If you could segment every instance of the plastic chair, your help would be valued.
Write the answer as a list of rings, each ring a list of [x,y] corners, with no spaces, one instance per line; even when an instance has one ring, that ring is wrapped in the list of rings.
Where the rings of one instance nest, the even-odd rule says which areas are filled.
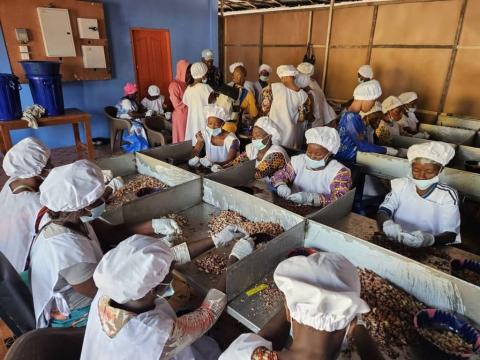
[[[115,143],[118,137],[119,132],[120,134],[120,146],[122,143],[123,131],[125,130],[129,131],[131,127],[131,123],[126,119],[117,118],[117,109],[113,106],[108,106],[104,108],[104,112],[105,116],[109,119],[110,125],[110,141],[111,151],[114,152]]]
[[[80,358],[85,331],[85,327],[80,328],[46,328],[34,330],[27,333],[18,338],[6,354],[5,360],[62,360],[67,359],[75,360]]]
[[[36,327],[32,295],[29,288],[25,284],[15,269],[1,251],[0,254],[0,317],[10,329],[15,336],[20,336]]]
[[[144,123],[144,127],[151,147],[162,146],[172,142],[171,125],[164,117],[156,117],[149,117],[145,118]]]

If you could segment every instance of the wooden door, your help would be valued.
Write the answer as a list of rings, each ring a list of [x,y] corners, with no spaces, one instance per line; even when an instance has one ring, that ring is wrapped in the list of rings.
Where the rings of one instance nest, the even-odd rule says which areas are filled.
[[[139,89],[140,101],[147,93],[148,86],[153,84],[159,86],[161,90],[161,94],[168,99],[168,87],[172,79],[171,53],[170,44],[170,35],[168,30],[162,29],[151,29],[135,28],[131,30],[131,37],[137,85]]]

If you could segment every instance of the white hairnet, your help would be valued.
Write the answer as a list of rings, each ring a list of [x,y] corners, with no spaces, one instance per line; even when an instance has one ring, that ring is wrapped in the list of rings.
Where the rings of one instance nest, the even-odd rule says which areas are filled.
[[[93,276],[96,286],[106,295],[119,304],[123,304],[129,301],[141,299],[151,290],[161,283],[169,272],[173,257],[171,250],[164,242],[158,239],[142,235],[134,235],[119,243],[117,247],[106,253],[98,264]]]
[[[333,154],[336,154],[340,146],[340,137],[336,129],[329,127],[317,127],[309,129],[305,132],[306,144],[317,144],[325,148]]]
[[[400,100],[400,99],[394,96],[388,96],[382,103],[382,112],[385,114],[389,111],[396,108],[403,106],[403,104]]]
[[[276,145],[280,144],[281,140],[281,138],[280,133],[276,124],[267,116],[263,116],[263,117],[258,118],[254,124],[254,126],[261,128],[264,131],[268,134],[272,136],[272,144],[276,144]]]
[[[263,70],[266,70],[270,75],[272,72],[272,67],[267,64],[261,64],[259,67],[258,71],[259,75]]]
[[[419,158],[425,158],[436,162],[442,165],[442,166],[446,166],[455,155],[455,151],[452,146],[446,143],[437,141],[432,141],[420,144],[416,144],[409,147],[407,153],[407,157],[410,163]]]
[[[302,89],[308,86],[309,86],[311,80],[310,76],[306,75],[302,73],[300,73],[296,76],[295,81],[296,85]]]
[[[83,209],[97,200],[102,196],[105,190],[104,180],[102,170],[95,164],[87,160],[79,160],[74,163],[54,168],[49,174],[40,187],[40,203],[49,209],[56,212],[60,211],[71,212]]]
[[[282,78],[283,77],[293,76],[294,78],[298,73],[298,72],[294,66],[290,65],[281,65],[277,67],[277,73],[278,77]]]
[[[382,105],[379,101],[375,101],[374,106],[369,110],[371,111],[365,112],[360,112],[360,115],[363,119],[364,117],[377,112],[383,112],[382,109]]]
[[[159,96],[160,94],[160,88],[158,86],[154,85],[150,85],[147,91],[150,96]]]
[[[224,108],[215,104],[210,104],[204,107],[204,114],[207,120],[208,120],[209,117],[214,117],[220,119],[224,121],[228,121],[229,120],[226,112]]]
[[[3,160],[3,168],[7,176],[17,178],[29,178],[40,175],[42,171],[45,167],[50,157],[50,150],[38,139],[31,137],[27,137],[16,144],[7,152]]]
[[[373,75],[374,76],[372,67],[369,65],[363,65],[358,69],[358,73],[365,78],[369,79],[373,79]]]
[[[244,63],[242,62],[236,62],[232,64],[229,66],[229,70],[233,75],[233,73],[237,67],[241,66],[244,67]]]
[[[201,57],[206,60],[212,60],[214,57],[213,51],[209,49],[204,49],[201,53]]]
[[[306,75],[310,77],[311,76],[314,74],[314,65],[311,65],[313,64],[307,62],[303,62],[297,66],[297,70],[301,73]]]
[[[207,66],[202,62],[197,62],[193,64],[192,65],[190,69],[191,74],[194,79],[199,79],[203,77],[207,72],[208,70]]]
[[[312,327],[317,330],[330,332],[345,329],[352,320],[359,314],[365,313],[370,310],[366,302],[360,298],[360,281],[355,267],[342,255],[335,253],[316,253],[307,257],[301,256],[296,256],[285,260],[278,265],[274,273],[274,280],[279,289],[284,293],[286,301],[291,317],[301,324]]]
[[[371,80],[360,84],[355,88],[353,95],[355,100],[365,100],[365,101],[378,99],[382,94],[382,90],[380,85],[377,80]]]
[[[413,101],[418,99],[418,96],[416,92],[406,92],[399,95],[399,97],[400,101],[405,105]]]

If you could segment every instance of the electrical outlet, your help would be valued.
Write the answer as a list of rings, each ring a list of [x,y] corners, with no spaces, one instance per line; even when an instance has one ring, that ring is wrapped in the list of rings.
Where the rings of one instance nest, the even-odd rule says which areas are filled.
[[[21,59],[22,60],[30,60],[30,56],[29,53],[20,53]]]
[[[28,53],[29,51],[28,46],[24,45],[20,45],[19,48],[20,53]]]

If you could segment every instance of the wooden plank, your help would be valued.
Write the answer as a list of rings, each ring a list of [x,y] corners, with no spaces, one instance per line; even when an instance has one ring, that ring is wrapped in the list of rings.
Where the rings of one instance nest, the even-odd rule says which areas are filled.
[[[263,61],[271,66],[273,74],[271,74],[270,81],[271,82],[281,81],[276,74],[276,69],[279,65],[286,64],[291,64],[295,66],[301,62],[305,53],[305,46],[300,46],[296,47],[283,48],[279,47],[263,47]]]
[[[225,82],[231,81],[231,75],[229,71],[229,65],[233,63],[238,61],[243,62],[247,70],[247,80],[257,81],[257,72],[259,64],[259,59],[260,47],[226,47],[225,58],[226,63]]]
[[[317,10],[313,12],[312,26],[311,43],[313,44],[324,45],[326,42],[327,32],[328,26],[328,22],[329,10]]]
[[[331,45],[348,45],[352,44],[357,45],[365,45],[369,43],[369,41],[374,10],[374,7],[370,6],[340,9],[335,9],[333,19],[331,39]],[[355,22],[351,20],[355,18]]]
[[[225,35],[225,40],[226,44],[260,44],[260,38],[261,15],[245,15],[243,16],[227,17],[226,20],[228,31]]]
[[[480,46],[480,33],[479,29],[480,19],[480,1],[470,0],[467,5],[463,26],[462,32],[459,43],[463,46]]]
[[[309,11],[302,11],[300,12],[277,13],[264,15],[264,30],[263,37],[264,44],[281,44],[306,45],[308,38],[308,23]]]

